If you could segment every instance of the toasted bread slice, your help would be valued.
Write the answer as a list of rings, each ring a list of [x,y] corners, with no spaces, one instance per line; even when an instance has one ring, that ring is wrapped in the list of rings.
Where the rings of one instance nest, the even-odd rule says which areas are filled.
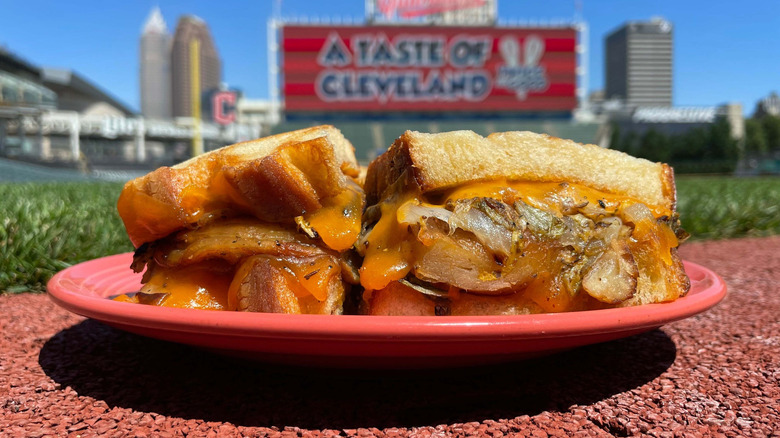
[[[594,309],[671,301],[686,294],[690,286],[677,250],[676,194],[672,167],[615,151],[529,132],[494,133],[486,138],[468,130],[430,134],[407,131],[382,155],[369,164],[364,187],[369,207],[364,225],[365,260],[361,269],[361,282],[369,292],[362,311],[371,314],[437,314],[444,313],[465,315],[531,313]],[[460,291],[435,303],[395,281],[410,277],[434,287]],[[459,251],[437,253],[447,245],[456,245]],[[481,199],[495,199],[495,202],[472,202]]]
[[[186,169],[213,158],[220,157],[219,159],[226,162],[235,162],[267,156],[280,146],[287,144],[303,142],[322,137],[326,137],[332,146],[335,159],[338,164],[346,163],[355,169],[359,169],[354,153],[354,147],[343,135],[340,130],[330,125],[322,125],[278,134],[262,138],[238,143],[218,149],[190,159],[173,166],[174,169]]]
[[[270,222],[282,222],[293,217],[318,210],[322,207],[321,200],[335,196],[345,189],[346,179],[334,159],[331,145],[326,137],[318,137],[307,141],[280,146],[267,156],[255,160],[245,161],[233,166],[224,166],[224,177],[230,185],[232,198],[237,204],[241,204],[259,219]]]
[[[196,157],[171,167],[162,167],[144,176],[128,182],[120,195],[118,209],[132,243],[136,246],[162,238],[177,230],[190,227],[227,210],[238,210],[270,222],[290,222],[294,217],[313,212],[322,207],[322,201],[343,192],[349,184],[348,176],[356,176],[359,168],[354,155],[354,148],[337,129],[331,126],[318,126],[227,146]]]
[[[563,181],[580,184],[611,193],[633,197],[647,204],[673,210],[676,202],[673,171],[668,165],[637,158],[621,152],[530,132],[515,132],[495,133],[485,138],[471,131],[457,131],[431,134],[407,130],[385,153],[370,164],[364,187],[369,205],[375,204],[385,190],[398,180],[404,172],[410,171],[414,180],[423,193],[454,187],[467,182],[505,178],[509,180],[548,182]]]
[[[304,314],[339,314],[343,311],[342,306],[345,296],[345,285],[341,280],[339,263],[331,256],[320,256],[328,261],[324,267],[331,267],[330,271],[312,270],[308,279],[323,283],[317,287],[323,296],[317,297],[306,292],[300,280],[292,276],[286,263],[267,255],[256,255],[246,259],[238,269],[229,289],[228,296],[228,308],[240,311],[271,313]],[[312,275],[318,275],[323,278],[312,279]]]

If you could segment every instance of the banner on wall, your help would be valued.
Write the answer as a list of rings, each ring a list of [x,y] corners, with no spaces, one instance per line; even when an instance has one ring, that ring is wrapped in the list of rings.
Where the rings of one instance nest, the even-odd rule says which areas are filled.
[[[283,75],[285,106],[287,112],[328,112],[332,111],[359,112],[466,112],[470,113],[512,111],[531,112],[572,111],[576,106],[576,30],[572,27],[548,28],[533,28],[377,26],[368,27],[346,26],[285,25],[282,29]]]
[[[496,15],[496,2],[485,0],[371,0],[368,10],[373,12],[373,15],[369,15],[366,19],[373,20],[379,18],[390,21],[399,21],[431,16],[439,14],[454,13],[466,11],[483,16],[488,17]]]

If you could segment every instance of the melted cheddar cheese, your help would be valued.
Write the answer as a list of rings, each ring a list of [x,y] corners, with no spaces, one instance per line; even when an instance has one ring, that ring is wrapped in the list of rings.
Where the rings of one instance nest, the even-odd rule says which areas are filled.
[[[397,213],[400,207],[408,202],[437,207],[443,207],[449,201],[482,197],[496,199],[511,205],[520,200],[536,208],[551,212],[560,218],[566,213],[561,208],[567,197],[579,204],[584,200],[599,206],[607,214],[621,217],[625,208],[640,202],[635,198],[607,193],[580,185],[542,182],[522,182],[498,180],[468,184],[442,193],[426,196],[402,190],[397,191],[380,204],[381,217],[370,231],[364,243],[364,261],[360,271],[361,284],[367,290],[381,290],[393,282],[407,276],[417,260],[424,255],[427,248],[425,242],[419,243],[407,225],[403,225],[398,219]],[[669,227],[650,220],[644,220],[635,226],[632,248],[643,252],[639,255],[646,260],[660,256],[667,265],[673,262],[669,251],[679,245],[674,233]],[[655,218],[673,215],[668,208],[655,206],[649,208]],[[560,296],[557,308],[564,307],[570,297]],[[541,277],[536,283],[527,290],[533,291],[544,281]],[[557,272],[558,266],[546,266],[545,272]],[[544,263],[560,263],[553,257]],[[438,202],[433,204],[426,202],[434,199]],[[549,297],[545,297],[543,301],[547,304]],[[553,278],[546,281],[558,281]]]
[[[251,214],[252,208],[227,180],[223,171],[216,171],[204,186],[193,185],[185,187],[176,193],[176,201],[172,203],[166,202],[137,189],[125,188],[121,193],[117,203],[117,208],[133,244],[137,247],[144,243],[151,242],[168,234],[173,230],[185,228],[209,218],[214,213],[234,212],[240,215]],[[322,208],[306,213],[303,217],[317,233],[326,246],[337,251],[343,251],[352,247],[358,237],[361,227],[361,216],[364,200],[363,192],[357,184],[348,179],[346,188],[336,195],[321,199]],[[289,223],[293,223],[292,216]]]
[[[226,179],[223,172],[215,172],[206,186],[188,186],[178,193],[178,208],[173,208],[168,204],[139,190],[123,190],[118,203],[118,208],[131,236],[136,236],[135,245],[157,239],[162,230],[181,229],[206,219],[205,224],[213,219],[207,216],[216,213],[234,212],[244,217],[250,209],[245,200]],[[235,303],[229,303],[228,291],[233,278],[242,278],[240,259],[229,274],[216,270],[188,268],[184,267],[170,268],[157,267],[141,292],[158,294],[153,300],[147,295],[142,295],[146,303],[161,306],[222,310],[236,310]],[[364,196],[361,188],[349,179],[346,188],[336,195],[321,199],[322,207],[301,217],[327,248],[340,252],[352,248],[360,233]],[[330,279],[341,271],[330,256],[315,260],[315,265],[298,263],[291,259],[273,261],[274,266],[280,269],[295,297],[289,304],[300,311],[312,308],[327,298],[330,291]],[[117,301],[139,302],[139,296],[121,295]],[[252,217],[252,221],[260,220]]]
[[[191,266],[178,269],[169,269],[157,268],[149,280],[141,289],[140,294],[154,294],[147,299],[141,295],[121,295],[114,300],[120,301],[155,305],[167,307],[204,309],[209,310],[228,310],[228,287],[232,278],[232,272],[211,269],[201,266]]]
[[[399,207],[405,203],[417,199],[414,194],[408,193],[404,196],[397,194],[395,198],[387,200],[380,205],[381,215],[379,220],[371,231],[366,242],[364,262],[359,270],[361,284],[365,289],[372,290],[382,289],[390,282],[404,278],[411,271],[412,253],[411,240],[413,239],[408,230],[399,223],[396,213]]]
[[[352,247],[358,238],[361,228],[361,217],[364,200],[363,192],[357,184],[350,182],[347,189],[334,197],[323,199],[321,208],[303,217],[317,233],[325,245],[336,251],[343,251]]]
[[[261,255],[247,259],[238,269],[228,291],[228,302],[231,310],[252,310],[252,301],[275,301],[279,311],[290,314],[313,313],[322,313],[322,309],[326,306],[333,288],[333,280],[340,275],[340,268],[331,256],[321,256],[302,259],[280,259]],[[261,270],[265,273],[259,278],[252,275],[258,265],[269,268],[273,275],[267,270]],[[251,282],[263,282],[264,291],[259,291]],[[249,286],[250,291],[242,290],[246,282]],[[278,287],[281,283],[285,287]]]
[[[271,264],[280,269],[287,280],[289,287],[298,298],[303,298],[310,295],[319,301],[323,301],[327,299],[330,280],[337,273],[339,268],[334,263],[332,258],[324,256],[311,261],[279,260],[273,260]]]
[[[202,263],[197,265],[175,268],[156,267],[149,279],[138,294],[123,294],[113,299],[117,301],[146,304],[166,307],[189,308],[211,310],[242,310],[234,289],[240,284],[241,280],[249,275],[254,264],[248,263],[242,264],[235,270],[214,269]],[[319,303],[327,300],[333,277],[340,275],[340,267],[330,255],[300,259],[279,259],[268,257],[270,265],[281,274],[288,288],[292,292],[287,303],[280,303],[290,309],[285,313],[305,313],[306,308],[315,306]]]
[[[500,200],[511,205],[519,199],[537,208],[562,214],[560,207],[562,198],[569,197],[575,200],[583,199],[593,203],[603,202],[605,210],[618,212],[618,208],[624,208],[639,201],[633,197],[611,194],[584,186],[570,183],[564,184],[553,182],[517,182],[502,180],[472,183],[455,189],[446,194],[446,200],[452,200],[465,199],[477,197],[485,197]],[[667,208],[660,206],[648,206],[656,217],[671,216],[672,212]]]

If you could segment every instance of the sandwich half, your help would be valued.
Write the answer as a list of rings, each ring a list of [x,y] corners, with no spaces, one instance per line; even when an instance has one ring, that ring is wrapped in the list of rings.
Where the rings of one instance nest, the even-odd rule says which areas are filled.
[[[118,210],[130,239],[136,248],[132,268],[137,272],[144,271],[142,290],[133,296],[121,296],[121,300],[176,307],[284,313],[342,314],[345,294],[351,283],[357,283],[356,267],[348,255],[359,235],[364,201],[363,192],[354,179],[359,175],[352,145],[333,126],[318,126],[227,146],[196,157],[172,167],[163,167],[125,184],[118,201]]]
[[[364,187],[367,203],[358,250],[364,258],[359,274],[363,289],[361,313],[376,315],[477,315],[564,312],[672,301],[686,294],[690,285],[676,248],[684,237],[675,208],[676,197],[673,172],[668,165],[638,159],[616,151],[528,132],[495,133],[485,138],[469,130],[431,134],[407,131],[385,153],[369,164]]]

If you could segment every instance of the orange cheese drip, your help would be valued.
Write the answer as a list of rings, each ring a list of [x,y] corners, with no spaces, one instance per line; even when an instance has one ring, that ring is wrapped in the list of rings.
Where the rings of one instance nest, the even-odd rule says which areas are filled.
[[[133,244],[137,247],[144,243],[157,239],[160,234],[167,234],[168,230],[180,228],[186,224],[183,218],[169,207],[170,205],[140,191],[127,189],[121,192],[118,200],[117,207],[120,216],[123,220]]]
[[[284,312],[289,314],[312,313],[318,313],[317,308],[320,303],[327,300],[330,293],[333,277],[340,275],[340,268],[330,256],[324,256],[302,259],[280,259],[264,256],[257,256],[264,258],[276,272],[280,273],[287,290],[291,293],[277,291],[275,297]],[[256,265],[251,258],[244,263],[240,265],[228,290],[228,303],[231,310],[245,309],[239,301],[239,290],[245,278],[251,274]]]
[[[380,205],[381,217],[369,234],[363,264],[360,270],[361,285],[368,290],[378,290],[384,288],[391,282],[404,278],[409,272],[419,254],[415,254],[413,247],[414,238],[406,227],[398,222],[396,212],[400,206],[409,201],[426,204],[425,199],[412,193],[397,193]],[[563,197],[571,197],[576,201],[585,199],[592,203],[602,203],[607,211],[619,216],[624,208],[638,202],[635,198],[611,194],[576,184],[563,185],[552,182],[520,182],[501,180],[474,183],[458,187],[436,197],[442,200],[437,206],[441,207],[448,201],[481,197],[497,199],[510,204],[521,200],[535,207],[557,213],[560,217],[560,204]],[[649,228],[646,235],[648,239],[654,238],[662,258],[667,264],[671,263],[670,248],[677,247],[677,241],[672,231],[667,227],[652,223],[640,225]],[[649,207],[656,218],[673,213],[668,209],[659,206]],[[565,307],[562,302],[559,307]]]
[[[117,208],[133,244],[137,247],[144,243],[153,241],[163,237],[173,231],[199,221],[204,215],[217,210],[229,208],[241,210],[246,209],[246,204],[225,179],[223,172],[214,172],[210,179],[200,184],[185,185],[178,193],[175,189],[183,183],[174,181],[171,193],[177,198],[173,200],[162,199],[151,195],[131,185],[127,185],[122,191],[117,202]]]
[[[330,279],[340,268],[334,265],[333,260],[329,257],[319,257],[314,260],[305,261],[279,260],[273,260],[271,264],[279,268],[284,274],[291,289],[297,297],[301,298],[311,295],[319,301],[323,301],[327,299]]]
[[[580,185],[570,183],[565,186],[554,182],[526,182],[508,181],[504,179],[495,181],[473,183],[453,190],[447,196],[447,200],[467,199],[475,197],[484,197],[502,200],[508,204],[512,204],[519,199],[537,208],[558,212],[561,198],[565,196],[571,196],[576,200],[585,199],[592,203],[597,203],[600,199],[606,204],[608,210],[613,211],[618,208],[624,208],[640,201],[632,197],[612,194]],[[655,217],[671,216],[672,212],[668,208],[661,206],[648,206]]]
[[[189,308],[211,310],[224,310],[228,308],[227,291],[232,278],[232,272],[222,272],[198,266],[192,266],[176,269],[156,269],[149,281],[142,287],[141,292],[148,293],[165,293],[170,294],[155,303],[164,307]],[[121,301],[138,302],[137,297],[130,298],[124,294],[115,299]]]
[[[350,181],[347,189],[335,196],[321,200],[323,207],[303,217],[317,233],[325,244],[330,248],[337,251],[344,251],[353,246],[359,235],[361,228],[361,217],[363,205],[363,194],[359,187]]]
[[[180,229],[197,222],[214,211],[227,210],[250,212],[251,208],[244,197],[228,182],[223,171],[215,171],[203,185],[190,185],[183,188],[177,195],[177,203],[172,204],[156,198],[136,189],[126,188],[120,195],[117,205],[118,211],[126,226],[128,233],[136,247],[164,236],[175,230]],[[335,196],[321,199],[322,207],[308,214],[303,217],[319,235],[325,245],[337,251],[347,250],[356,242],[361,229],[361,218],[364,201],[363,192],[357,184],[349,179],[346,189]]]
[[[408,194],[380,204],[381,217],[370,233],[363,263],[359,271],[361,284],[368,290],[376,290],[384,288],[390,282],[404,278],[411,269],[412,254],[410,242],[411,237],[407,229],[398,222],[396,212],[398,208],[407,201],[415,199],[414,195]]]

